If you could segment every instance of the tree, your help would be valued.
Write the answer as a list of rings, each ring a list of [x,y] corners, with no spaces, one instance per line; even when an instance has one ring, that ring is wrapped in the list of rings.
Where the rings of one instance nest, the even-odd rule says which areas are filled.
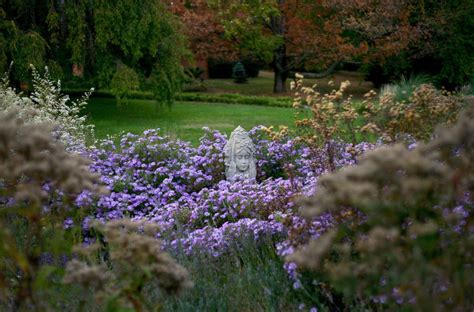
[[[127,105],[130,94],[130,91],[137,90],[139,87],[139,80],[138,76],[134,70],[130,68],[123,64],[118,64],[116,71],[114,75],[110,84],[111,91],[115,96],[117,105],[121,106],[123,100]]]
[[[214,7],[205,0],[174,0],[169,2],[170,9],[180,20],[183,25],[183,29],[186,36],[188,46],[197,60],[211,58],[232,59],[236,57],[238,52],[235,44],[225,37],[225,30]]]
[[[343,24],[357,37],[368,44],[368,52],[364,59],[365,62],[371,64],[371,68],[379,71],[376,83],[381,83],[396,79],[403,75],[407,76],[415,72],[427,73],[433,76],[438,85],[442,85],[449,89],[467,83],[474,78],[474,56],[471,52],[474,48],[474,35],[471,30],[474,26],[474,2],[470,0],[436,1],[432,0],[426,1],[404,0],[399,1],[383,0],[374,5],[374,1],[367,0],[351,1],[333,0],[327,2],[339,9],[343,17]]]
[[[232,75],[236,83],[243,83],[247,82],[247,74],[244,66],[241,62],[237,62],[234,66],[232,71]]]
[[[18,0],[1,3],[9,24],[13,24],[18,30],[18,35],[12,35],[0,25],[0,30],[9,42],[22,42],[20,34],[34,35],[43,40],[46,53],[41,59],[46,63],[45,59],[56,60],[70,75],[73,67],[87,79],[92,80],[101,87],[108,87],[114,75],[118,63],[123,63],[137,72],[143,85],[154,91],[158,101],[169,104],[173,99],[173,94],[180,88],[183,75],[181,63],[187,54],[184,38],[179,20],[161,0],[148,0],[137,3],[124,0],[112,1],[74,0],[40,2],[28,0]],[[9,61],[15,57],[15,52],[41,56],[30,51],[19,48],[11,48],[6,54]]]
[[[402,51],[410,43],[420,40],[423,34],[419,24],[412,25],[410,18],[413,6],[417,1],[400,1],[390,0],[374,1],[364,0],[360,1],[324,0],[314,1],[292,0],[256,1],[251,0],[239,1],[231,1],[218,4],[223,10],[222,19],[227,35],[237,41],[242,49],[248,53],[257,55],[261,58],[271,62],[275,73],[274,92],[286,92],[285,82],[291,72],[309,63],[318,68],[327,68],[326,74],[330,73],[337,63],[357,57],[363,61],[376,57],[384,58]]]
[[[256,1],[245,0],[240,2],[232,1],[218,4],[222,10],[221,19],[228,36],[237,42],[244,54],[256,55],[260,59],[272,64],[275,75],[274,86],[274,92],[286,92],[285,82],[291,71],[302,66],[305,62],[313,61],[322,67],[337,60],[341,60],[358,49],[363,49],[363,46],[357,47],[346,43],[341,36],[342,29],[336,25],[338,21],[327,18],[333,13],[321,5],[320,1],[310,2],[295,0]]]

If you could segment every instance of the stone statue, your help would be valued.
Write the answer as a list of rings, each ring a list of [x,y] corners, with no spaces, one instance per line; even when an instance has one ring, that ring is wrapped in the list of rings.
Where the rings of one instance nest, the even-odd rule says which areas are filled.
[[[230,138],[224,148],[225,164],[225,168],[226,179],[229,181],[234,181],[240,177],[247,179],[255,179],[256,175],[256,171],[255,148],[253,143],[247,132],[239,125],[231,134]]]

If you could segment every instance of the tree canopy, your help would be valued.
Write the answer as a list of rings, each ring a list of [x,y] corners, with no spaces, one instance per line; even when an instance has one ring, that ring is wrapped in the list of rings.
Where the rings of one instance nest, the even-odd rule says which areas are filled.
[[[413,72],[424,72],[434,77],[438,85],[454,88],[472,81],[474,70],[473,42],[474,12],[473,0],[434,1],[396,0],[201,0],[147,0],[143,1],[69,0],[40,1],[26,0],[0,0],[0,70],[5,71],[13,60],[12,79],[18,83],[27,80],[30,62],[38,68],[48,65],[52,76],[80,81],[79,76],[101,88],[109,88],[111,80],[121,63],[137,73],[141,89],[152,90],[161,103],[170,103],[175,92],[180,88],[183,75],[182,66],[191,54],[196,59],[221,58],[233,61],[245,58],[256,59],[272,68],[275,74],[274,92],[285,92],[285,80],[295,71],[306,70],[328,74],[341,62],[359,62],[370,79],[379,84]]]
[[[13,70],[13,78],[19,81],[24,81],[28,75],[29,62],[39,68],[49,63],[57,64],[68,76],[84,76],[102,88],[108,88],[119,64],[124,64],[138,73],[142,87],[153,90],[159,102],[172,102],[173,94],[180,88],[182,77],[182,61],[188,54],[181,24],[179,20],[164,3],[158,0],[149,0],[137,2],[124,0],[110,1],[75,0],[41,2],[24,0],[2,2],[0,12],[4,18],[0,25],[0,45],[6,45],[5,51],[0,56],[3,68],[12,60],[15,64]]]

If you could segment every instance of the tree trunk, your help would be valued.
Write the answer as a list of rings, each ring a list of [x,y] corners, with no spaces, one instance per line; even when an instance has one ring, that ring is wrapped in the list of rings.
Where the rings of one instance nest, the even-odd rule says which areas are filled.
[[[286,92],[286,80],[289,74],[287,64],[288,58],[287,60],[286,46],[284,41],[280,46],[278,46],[274,52],[273,57],[274,79],[274,84],[273,93],[282,93]],[[273,16],[271,20],[271,28],[274,35],[282,36],[284,39],[285,33],[285,21],[283,15],[279,15],[277,16]],[[278,4],[281,9],[284,5],[286,0],[278,0]]]
[[[326,77],[333,74],[340,63],[341,62],[334,62],[327,70],[318,73],[304,72],[299,74],[301,74],[305,77],[303,78],[314,79],[324,78]],[[290,71],[289,75],[290,77],[294,77],[295,76],[295,72],[294,71]]]
[[[85,15],[86,25],[86,39],[85,46],[87,50],[86,55],[85,61],[87,69],[88,69],[88,73],[92,75],[93,70],[96,66],[96,61],[95,40],[94,17],[94,0],[89,0],[88,5],[86,9]]]
[[[288,75],[286,72],[278,70],[275,66],[274,73],[274,83],[273,92],[276,93],[285,93],[286,91],[286,82]]]

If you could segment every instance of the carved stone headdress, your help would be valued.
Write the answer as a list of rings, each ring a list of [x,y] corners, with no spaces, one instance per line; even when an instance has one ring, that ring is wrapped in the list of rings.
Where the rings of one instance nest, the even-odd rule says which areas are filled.
[[[226,175],[227,180],[235,180],[236,176],[241,176],[245,178],[256,178],[256,172],[255,147],[251,139],[246,131],[239,125],[231,134],[230,138],[226,144],[224,148]],[[248,169],[244,172],[238,172],[236,165],[236,155],[242,150],[246,151],[250,156]]]

